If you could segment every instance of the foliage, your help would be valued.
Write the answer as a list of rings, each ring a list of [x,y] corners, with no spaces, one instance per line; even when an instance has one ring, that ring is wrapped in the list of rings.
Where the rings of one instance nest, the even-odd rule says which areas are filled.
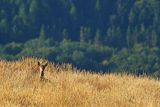
[[[58,63],[71,63],[79,68],[87,69],[96,71],[111,72],[122,71],[127,70],[128,73],[141,74],[149,74],[154,75],[159,73],[160,59],[160,43],[158,42],[160,39],[159,34],[160,36],[160,2],[157,0],[124,0],[94,0],[90,1],[82,0],[77,1],[75,0],[28,0],[0,0],[0,43],[1,47],[0,54],[0,58],[11,60],[26,56],[34,56],[47,58]]]

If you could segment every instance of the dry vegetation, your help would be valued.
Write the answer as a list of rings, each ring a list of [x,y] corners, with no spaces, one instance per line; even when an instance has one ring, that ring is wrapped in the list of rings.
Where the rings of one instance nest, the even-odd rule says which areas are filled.
[[[74,69],[69,65],[63,66],[56,66],[50,63],[49,64],[45,71],[45,78],[49,79],[52,82],[39,81],[36,71],[37,61],[39,60],[30,58],[26,58],[19,61],[14,62],[0,61],[0,106],[5,107],[64,107],[160,107],[160,82],[146,77],[138,78],[133,76],[121,75],[109,74],[107,75],[93,74],[85,72],[79,72],[78,70]]]

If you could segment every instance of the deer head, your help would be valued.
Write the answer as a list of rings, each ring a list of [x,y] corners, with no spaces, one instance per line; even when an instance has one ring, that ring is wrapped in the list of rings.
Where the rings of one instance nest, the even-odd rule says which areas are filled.
[[[48,62],[44,64],[41,64],[38,60],[38,64],[40,75],[40,77],[39,75],[40,79],[43,79],[44,77],[44,71],[46,67],[48,64]]]

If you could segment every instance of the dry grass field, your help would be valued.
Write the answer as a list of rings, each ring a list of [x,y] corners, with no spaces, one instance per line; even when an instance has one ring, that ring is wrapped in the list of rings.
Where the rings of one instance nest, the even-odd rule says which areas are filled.
[[[160,107],[160,81],[145,77],[138,77],[126,75],[106,74],[103,75],[99,74],[93,74],[85,72],[81,72],[73,68],[69,65],[57,66],[51,63],[50,62],[45,71],[45,78],[51,81],[50,82],[46,81],[40,81],[38,77],[37,66],[38,59],[31,58],[27,58],[18,61],[12,62],[4,61],[0,61],[0,107]]]

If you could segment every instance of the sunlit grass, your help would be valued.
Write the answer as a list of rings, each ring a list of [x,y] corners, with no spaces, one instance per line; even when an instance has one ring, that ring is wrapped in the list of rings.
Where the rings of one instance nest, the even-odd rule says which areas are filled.
[[[160,107],[160,82],[156,80],[145,77],[140,78],[133,76],[110,74],[99,75],[101,74],[93,74],[85,72],[81,72],[73,68],[69,65],[64,66],[57,66],[53,64],[49,63],[49,64],[45,71],[45,78],[49,79],[52,82],[47,82],[39,81],[37,69],[37,64],[38,60],[31,58],[28,58],[13,62],[0,61],[0,106],[9,107],[69,107]]]

